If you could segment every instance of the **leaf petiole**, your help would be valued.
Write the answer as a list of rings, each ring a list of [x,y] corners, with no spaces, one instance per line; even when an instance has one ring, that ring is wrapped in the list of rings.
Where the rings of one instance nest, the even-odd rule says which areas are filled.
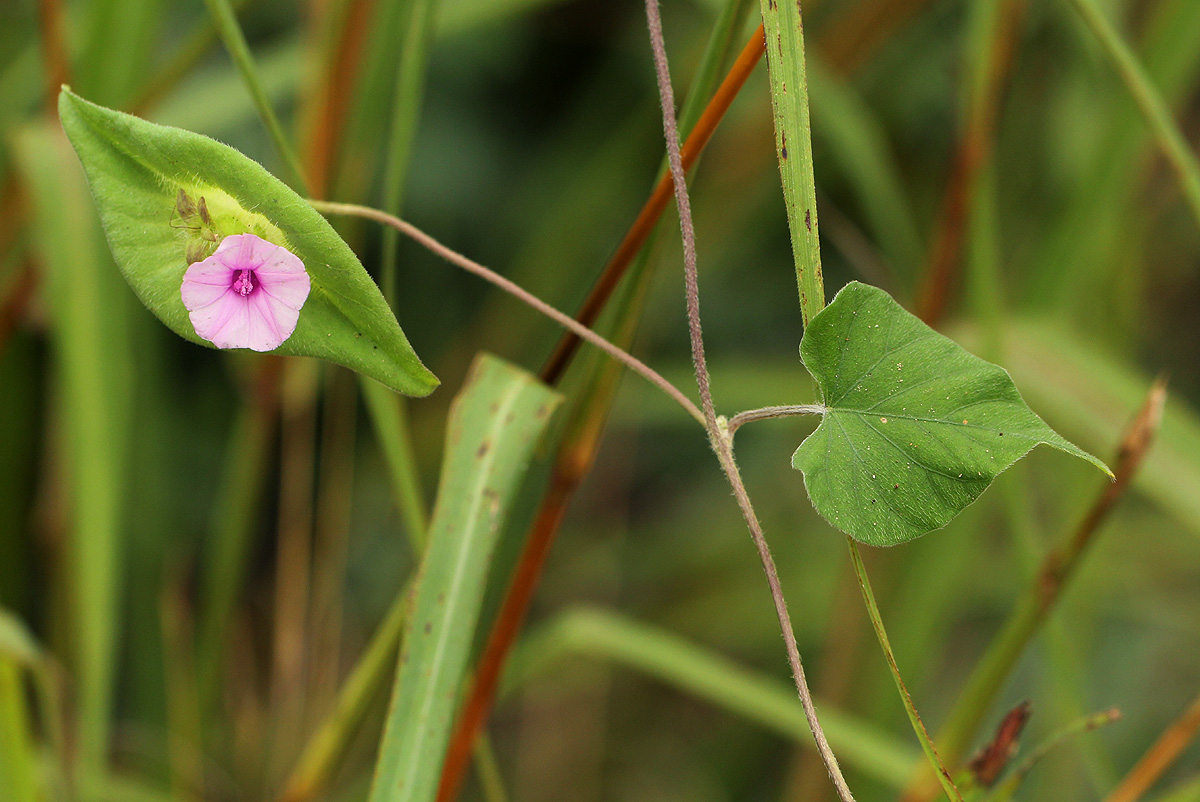
[[[753,421],[812,414],[824,415],[828,408],[822,404],[812,404],[810,405],[787,405],[771,406],[745,411],[737,414],[728,419],[726,426],[729,437],[732,438],[737,429],[746,423]]]

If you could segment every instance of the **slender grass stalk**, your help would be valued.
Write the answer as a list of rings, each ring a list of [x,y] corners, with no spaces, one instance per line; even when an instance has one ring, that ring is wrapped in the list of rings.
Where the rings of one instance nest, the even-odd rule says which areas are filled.
[[[682,163],[673,94],[658,1],[646,0],[646,10],[661,105],[668,158],[679,214],[683,244],[685,286],[690,344],[706,427],[710,442],[729,481],[762,563],[783,636],[794,682],[823,763],[840,798],[845,802],[852,802],[853,797],[817,718],[774,560],[735,462],[729,436],[718,423],[712,398],[709,373],[707,369],[700,318],[695,236],[684,169]],[[823,295],[818,261],[815,274],[815,286],[823,303]],[[806,215],[806,223],[815,224],[815,194],[810,219]],[[802,282],[801,298],[807,312],[808,303]],[[801,152],[812,152],[810,140],[807,145],[801,144]],[[803,104],[807,123],[806,95]],[[811,179],[811,158],[808,173]]]
[[[825,305],[819,242],[815,183],[803,30],[800,3],[760,0],[768,48],[767,58],[774,123],[776,149],[782,180],[802,315],[805,326]]]
[[[408,613],[411,580],[396,598],[363,654],[340,689],[332,709],[318,726],[302,750],[300,757],[284,785],[284,790],[277,798],[277,802],[308,802],[326,789],[376,696],[385,688],[393,670]]]
[[[991,160],[995,127],[1003,91],[1007,83],[1025,6],[1024,0],[987,0],[971,5],[971,32],[968,94],[962,128],[946,188],[931,249],[929,265],[917,305],[918,317],[935,328],[944,314],[961,264],[964,241],[972,236],[981,174],[986,170]]]
[[[504,690],[506,694],[516,691],[537,676],[559,670],[559,661],[578,656],[633,670],[700,699],[809,748],[814,746],[809,725],[792,686],[762,672],[752,671],[707,648],[655,626],[607,610],[585,606],[566,610],[523,642]],[[847,765],[891,788],[901,789],[914,761],[920,759],[915,749],[882,726],[838,709],[825,699],[821,721],[830,740]]]
[[[427,536],[428,516],[424,492],[416,462],[407,408],[401,397],[377,382],[364,378],[361,383],[362,395],[371,418],[392,485],[393,496],[398,506],[406,534],[415,555],[423,551]]]
[[[1151,389],[1144,403],[1122,439],[1113,482],[1106,485],[1081,522],[1066,540],[1046,556],[1033,582],[1028,586],[975,668],[951,710],[938,736],[946,761],[952,765],[961,759],[1013,667],[1058,601],[1067,583],[1079,566],[1088,546],[1131,481],[1146,454],[1159,426],[1166,392],[1161,378]],[[914,780],[905,796],[910,802],[928,796],[924,774]]]
[[[1170,725],[1111,793],[1105,798],[1104,802],[1137,802],[1176,760],[1195,738],[1200,729],[1200,696],[1197,696],[1178,719]]]
[[[312,709],[326,710],[335,697],[341,675],[341,661],[335,657],[343,653],[344,594],[346,589],[356,468],[356,450],[358,427],[358,382],[354,373],[346,370],[332,370],[324,374],[318,460],[316,506],[314,515],[312,589],[309,600],[311,634],[306,659],[305,682]]]
[[[302,94],[300,117],[305,131],[302,164],[310,192],[317,197],[328,197],[341,148],[351,99],[358,91],[357,81],[363,43],[370,27],[372,11],[376,4],[370,0],[335,0],[313,4],[314,13],[310,15],[306,37],[310,63],[314,64],[309,90]]]
[[[477,739],[475,751],[475,762],[478,773],[481,793],[485,802],[508,802],[510,797],[505,788],[497,756],[491,739],[485,736]]]
[[[268,463],[277,420],[277,382],[282,360],[271,357],[262,363],[253,390],[245,392],[230,431],[214,515],[200,579],[200,606],[195,653],[197,664],[195,672],[201,709],[206,711],[216,697],[227,631],[246,572],[252,544],[252,534],[256,524],[268,473]]]
[[[1162,95],[1153,84],[1137,57],[1097,6],[1093,0],[1067,0],[1085,25],[1098,40],[1104,53],[1112,63],[1151,129],[1163,152],[1177,176],[1186,201],[1198,225],[1200,225],[1200,162],[1187,143]]]
[[[125,287],[112,269],[82,175],[73,169],[67,142],[40,128],[29,127],[13,140],[29,201],[31,245],[41,261],[42,297],[47,301],[56,353],[56,391],[51,428],[56,456],[70,470],[52,480],[63,484],[69,517],[63,524],[63,578],[73,637],[71,647],[75,677],[75,763],[81,778],[97,776],[107,768],[122,622],[121,592],[125,561],[128,444],[132,424],[130,389],[134,385],[130,335],[126,324]]]
[[[449,262],[480,277],[512,295],[540,313],[553,320],[619,361],[657,387],[678,403],[692,417],[704,426],[704,414],[681,391],[644,363],[597,334],[499,274],[440,243],[432,237],[409,223],[385,212],[360,205],[310,200],[314,208],[324,214],[361,216],[391,226]]]
[[[984,798],[982,802],[1006,802],[1011,799],[1032,770],[1043,759],[1054,750],[1079,736],[1120,719],[1121,715],[1117,708],[1110,709],[1089,715],[1072,722],[1053,734],[1045,741],[1033,749],[1027,757],[1000,783]]]
[[[261,118],[296,187],[306,195],[307,188],[297,154],[284,132],[267,96],[248,45],[229,0],[205,0],[220,37],[234,62]]]
[[[144,116],[146,112],[158,104],[200,61],[218,39],[217,29],[213,16],[205,17],[203,23],[190,32],[184,41],[166,65],[156,70],[154,75],[131,103],[129,107],[130,113],[139,116]],[[235,16],[248,4],[250,0],[234,0],[232,8]]]
[[[439,802],[451,802],[456,798],[471,747],[491,708],[504,665],[520,631],[569,502],[592,465],[621,375],[618,364],[594,362],[575,396],[580,400],[567,424],[551,468],[550,477],[503,600],[477,664],[476,675],[460,713],[447,755],[438,797]],[[633,340],[651,278],[652,248],[656,225],[671,195],[670,177],[664,163],[658,184],[594,285],[575,319],[585,326],[593,324],[627,272],[633,275],[616,303],[613,341],[627,348]],[[682,114],[691,131],[685,146],[684,163],[692,166],[762,53],[761,28],[753,35],[708,103],[738,25],[750,8],[751,0],[728,0],[716,22]],[[569,331],[560,340],[541,371],[542,380],[556,385],[581,340]]]
[[[37,802],[40,795],[38,791],[36,750],[30,726],[30,719],[21,668],[16,660],[0,654],[0,788],[4,789],[7,802]]]
[[[167,710],[167,749],[171,790],[181,800],[193,797],[203,799],[205,795],[203,780],[202,716],[195,674],[196,663],[193,651],[193,624],[182,590],[184,586],[180,571],[170,571],[160,597],[160,609]]]
[[[272,639],[269,691],[273,748],[280,751],[294,749],[309,701],[305,691],[307,645],[312,635],[309,605],[313,579],[313,529],[315,506],[314,492],[317,457],[317,396],[320,373],[320,363],[296,360],[285,363],[281,391],[279,469],[275,537]]]
[[[407,12],[403,38],[399,45],[400,51],[396,66],[396,85],[392,103],[392,114],[384,166],[384,211],[397,216],[401,214],[405,182],[410,164],[424,88],[433,30],[435,0],[402,0]],[[388,228],[383,235],[380,283],[384,296],[390,304],[395,300],[399,232]]]
[[[943,790],[949,799],[962,802],[962,798],[951,777],[939,758],[935,747],[918,713],[898,667],[857,545],[853,539],[848,537],[847,542],[855,574],[858,580],[867,612],[913,728],[930,763],[934,768]]]
[[[582,324],[590,327],[596,320],[629,267],[650,239],[673,193],[670,173],[664,171],[654,189],[590,291],[575,318]],[[734,64],[700,116],[685,141],[681,153],[681,160],[686,171],[694,165],[729,108],[764,53],[763,29],[761,25],[750,37]],[[578,347],[579,338],[569,331],[560,340],[541,372],[542,379],[549,383],[556,383]]]
[[[769,47],[767,54],[776,132],[776,144],[793,247],[802,316],[806,326],[825,306],[820,254],[804,48],[803,26],[799,4],[763,0],[762,9]],[[961,798],[940,761],[900,676],[882,621],[874,602],[874,595],[854,541],[846,537],[868,612],[911,721],[924,750],[937,771],[949,798],[955,800]],[[832,778],[837,764],[826,760]]]

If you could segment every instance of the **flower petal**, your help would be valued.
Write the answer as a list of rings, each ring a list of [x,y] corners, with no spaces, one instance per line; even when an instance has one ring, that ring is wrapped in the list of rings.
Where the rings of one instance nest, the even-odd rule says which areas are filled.
[[[310,292],[311,282],[301,260],[286,249],[250,233],[227,236],[210,257],[189,267],[185,273],[180,294],[197,335],[220,348],[250,348],[257,351],[271,351],[292,335],[298,322],[299,312]],[[233,289],[234,278],[242,270],[254,270],[254,288],[247,297]]]
[[[236,311],[238,305],[244,305],[245,300],[235,293],[226,292],[211,303],[189,311],[189,318],[198,336],[215,344],[215,339]]]
[[[311,289],[311,282],[300,260],[282,247],[275,256],[255,271],[260,287],[277,301],[297,311],[303,307]]]
[[[263,342],[275,342],[264,349],[255,350],[272,350],[293,334],[299,318],[299,310],[280,300],[265,291],[261,291],[251,295],[251,315],[261,323],[261,329],[270,334],[270,339],[264,339]]]
[[[256,269],[277,250],[282,249],[277,245],[269,242],[253,234],[239,234],[226,237],[220,244],[213,256],[220,256],[223,263],[233,270]]]
[[[250,307],[249,300],[235,293],[230,293],[230,298],[219,302],[213,306],[223,305],[221,325],[217,326],[208,339],[218,348],[243,348],[250,347]]]
[[[231,289],[232,273],[228,269],[216,262],[211,259],[192,264],[185,273],[181,291],[181,298],[186,309],[192,311],[211,304]]]

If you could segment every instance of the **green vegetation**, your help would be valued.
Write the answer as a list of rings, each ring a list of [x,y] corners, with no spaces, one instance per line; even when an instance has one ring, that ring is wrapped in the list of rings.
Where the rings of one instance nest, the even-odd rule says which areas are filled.
[[[691,199],[703,334],[714,409],[696,398],[689,333],[675,204],[645,203],[666,167],[656,74],[641,5],[565,0],[353,0],[183,3],[178,0],[21,0],[0,7],[0,800],[18,802],[305,802],[832,799],[828,753],[818,759],[798,665],[801,654],[822,728],[855,800],[1197,800],[1200,644],[1200,167],[1200,4],[1192,0],[977,0],[968,4],[914,0],[673,0],[661,8]],[[180,294],[182,273],[240,232],[296,253],[313,285],[294,331],[273,354],[208,348]],[[573,350],[557,324],[451,265],[524,288],[605,337]],[[419,232],[338,215],[365,206],[400,215]]]

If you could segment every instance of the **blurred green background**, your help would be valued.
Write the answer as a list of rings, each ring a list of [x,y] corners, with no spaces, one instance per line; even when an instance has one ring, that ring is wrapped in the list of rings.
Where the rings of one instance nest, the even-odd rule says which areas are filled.
[[[61,81],[90,100],[218,138],[287,176],[244,86],[199,4],[167,0],[0,1],[0,603],[40,644],[32,659],[0,636],[1,799],[25,802],[19,755],[38,750],[46,777],[78,764],[84,796],[121,800],[261,800],[275,797],[415,564],[385,454],[352,375],[331,365],[201,349],[176,338],[138,305],[112,264],[78,165],[49,109]],[[1155,375],[1167,372],[1172,392],[1156,447],[993,708],[988,728],[1021,699],[1033,703],[1025,750],[1087,713],[1119,706],[1122,720],[1059,745],[1031,772],[1020,799],[1099,800],[1200,691],[1200,229],[1128,92],[1066,0],[813,0],[805,5],[815,159],[827,296],[851,278],[878,284],[971,349],[1008,367],[1031,406],[1065,436],[1108,461]],[[793,707],[780,636],[757,558],[708,445],[686,416],[638,379],[624,380],[593,466],[570,505],[488,732],[511,800],[821,800],[834,798]],[[436,6],[402,205],[406,219],[570,313],[577,307],[652,186],[664,148],[642,5],[631,0],[456,0]],[[1104,485],[1090,466],[1043,448],[1007,473],[953,524],[908,546],[867,555],[901,669],[926,720],[935,728],[1047,549],[1067,536]],[[765,65],[760,64],[723,121],[693,178],[703,316],[718,412],[814,400],[796,351],[802,331],[774,149]],[[847,719],[847,778],[863,802],[897,798],[919,753],[861,605],[841,537],[813,512],[789,456],[814,423],[798,417],[742,429],[737,455],[776,556],[820,711]],[[248,0],[238,13],[270,98],[293,138],[313,193],[328,199],[384,206],[403,0]],[[406,406],[424,500],[435,492],[447,407],[477,350],[491,351],[535,372],[559,336],[554,324],[406,242],[400,244],[396,317],[443,388]],[[1200,138],[1200,4],[1193,0],[1105,0],[1102,10],[1133,46],[1191,142]],[[691,383],[676,224],[665,221],[633,352],[684,388]],[[627,625],[654,627],[650,653],[666,660],[668,633],[696,648],[681,661],[720,686],[719,657],[766,694],[758,712],[637,663]],[[663,9],[676,92],[686,96],[724,1],[672,0]],[[320,800],[364,800],[391,680],[380,690]],[[1200,750],[1192,745],[1154,788],[1161,799],[1200,799]],[[498,595],[541,491],[536,475],[493,567]],[[60,690],[66,747],[57,750],[43,694],[16,673],[25,664]],[[376,227],[341,220],[340,230],[373,273],[385,241]],[[723,71],[758,23],[758,4],[742,3]]]

